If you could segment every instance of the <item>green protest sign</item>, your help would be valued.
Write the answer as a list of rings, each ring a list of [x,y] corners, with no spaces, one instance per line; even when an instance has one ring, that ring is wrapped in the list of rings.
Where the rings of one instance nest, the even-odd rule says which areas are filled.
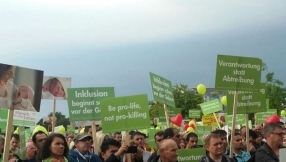
[[[260,89],[261,72],[262,66],[262,60],[258,58],[246,57],[234,56],[222,55],[218,55],[217,58],[216,76],[215,83],[215,89],[220,90],[230,90],[251,91],[259,91]]]
[[[177,158],[178,162],[198,162],[202,156],[206,155],[206,150],[203,148],[196,148],[194,149],[182,149],[178,150],[178,156]]]
[[[205,103],[200,104],[200,106],[204,115],[205,115],[217,112],[222,110],[222,106],[219,101],[218,99],[215,99],[207,102],[203,102]]]
[[[269,110],[269,99],[266,99],[266,110]]]
[[[149,129],[149,133],[148,138],[149,136],[148,141],[149,139],[148,144],[148,146],[151,148],[157,148],[156,143],[154,137],[155,134],[159,131],[161,130],[153,129]]]
[[[189,118],[201,118],[201,110],[189,110]]]
[[[68,91],[68,100],[69,116],[69,120],[72,121],[77,121],[96,120],[100,120],[100,111],[99,107],[100,105],[100,101],[98,101],[102,98],[106,98],[113,97],[115,96],[113,87],[96,87],[94,88],[68,88],[67,93]]]
[[[245,115],[243,114],[237,114],[236,117],[236,125],[244,124],[245,122]],[[232,126],[233,115],[226,115],[226,125],[231,126]]]
[[[8,113],[8,109],[2,109],[1,107],[0,112],[0,127],[2,131],[3,129],[5,133],[6,130],[7,121]]]
[[[157,75],[150,72],[150,76],[151,82],[152,92],[154,100],[165,104],[174,108],[175,106],[174,98],[173,93],[173,89],[171,81],[168,80],[162,77]]]
[[[144,95],[138,95],[122,97],[110,98],[101,99],[100,101],[101,103],[100,107],[101,111],[101,116],[102,128],[104,132],[113,132],[125,130],[144,129],[148,129],[150,126],[149,110],[148,103],[148,99],[147,95],[143,94]]]
[[[272,116],[273,115],[277,114],[277,110],[275,109],[270,109],[265,112],[263,112],[255,113],[255,118],[256,124],[260,124],[264,123],[265,119]]]
[[[36,112],[28,111],[14,110],[13,121],[13,125],[18,126],[27,126],[25,127],[35,126]]]
[[[67,132],[75,132],[75,128],[70,125],[67,125]]]
[[[167,108],[168,110],[168,114],[170,120],[172,118],[170,117],[174,117],[178,114],[181,114],[181,108],[169,108],[171,107]],[[166,122],[166,118],[164,108],[159,108],[159,122]]]
[[[195,131],[198,137],[198,143],[196,144],[200,145],[203,145],[202,137],[205,135],[207,135],[211,133],[211,126],[196,126],[196,130]]]
[[[266,111],[266,84],[262,82],[260,87],[261,87],[259,92],[241,91],[237,91],[238,95],[237,104],[237,114],[247,114],[251,113],[262,112]],[[227,105],[231,105],[227,107],[227,114],[230,115],[233,113],[233,109],[232,104],[233,106],[233,100],[235,91],[229,90],[227,92],[227,96],[228,100],[227,101]]]
[[[252,124],[252,120],[250,120],[249,119],[248,124],[249,129],[252,129],[253,125]],[[245,124],[245,123],[241,125],[243,126],[247,125]]]
[[[25,142],[29,142],[28,141],[31,137],[32,133],[30,128],[26,128],[28,129],[25,129]]]
[[[25,139],[26,141],[25,134],[25,128],[23,126],[19,126],[18,129],[18,131],[20,139],[20,150],[19,155],[21,159],[22,159],[26,158],[26,143]]]

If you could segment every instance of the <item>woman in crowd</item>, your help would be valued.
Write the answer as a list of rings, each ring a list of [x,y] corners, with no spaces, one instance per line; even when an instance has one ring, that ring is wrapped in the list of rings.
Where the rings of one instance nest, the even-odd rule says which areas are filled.
[[[43,148],[46,148],[41,151],[40,156],[39,156],[42,161],[43,162],[68,162],[67,157],[69,150],[69,148],[64,136],[64,135],[56,133],[49,135],[45,141]]]

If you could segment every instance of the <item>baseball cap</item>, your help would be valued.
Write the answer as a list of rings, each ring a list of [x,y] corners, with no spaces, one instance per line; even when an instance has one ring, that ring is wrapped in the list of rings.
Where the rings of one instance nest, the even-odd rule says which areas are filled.
[[[92,139],[92,137],[90,135],[81,133],[80,135],[79,133],[76,137],[75,135],[74,142],[80,141],[86,138],[88,138]]]

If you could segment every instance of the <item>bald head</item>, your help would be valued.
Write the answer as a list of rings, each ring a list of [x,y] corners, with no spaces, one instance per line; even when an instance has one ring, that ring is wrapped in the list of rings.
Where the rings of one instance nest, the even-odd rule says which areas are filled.
[[[166,139],[162,141],[159,146],[159,149],[162,149],[167,148],[173,145],[177,145],[175,141],[171,139]]]
[[[177,162],[178,151],[178,147],[176,142],[172,139],[166,139],[162,141],[159,146],[160,156],[161,161],[176,162]]]

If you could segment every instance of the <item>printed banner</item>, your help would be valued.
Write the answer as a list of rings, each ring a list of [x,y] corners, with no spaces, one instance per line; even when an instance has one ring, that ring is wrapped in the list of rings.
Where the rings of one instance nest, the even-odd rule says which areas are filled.
[[[217,112],[222,111],[222,106],[219,101],[218,99],[216,99],[206,102],[200,104],[201,109],[204,115],[205,115]]]
[[[201,116],[201,110],[189,110],[189,118],[199,118],[200,120]]]
[[[50,76],[44,76],[43,80],[42,91],[42,99],[55,99],[66,100],[67,98],[67,88],[70,88],[71,86],[71,78],[58,77]]]
[[[29,69],[17,66],[9,65],[0,63],[0,100],[0,108],[2,108],[27,111],[40,111],[41,93],[41,85],[38,83],[41,83],[43,79],[43,71]]]
[[[201,157],[206,155],[206,150],[203,148],[197,148],[193,149],[182,149],[178,150],[178,156],[177,158],[178,162],[197,162],[199,161]]]
[[[171,117],[175,117],[177,114],[181,114],[181,108],[167,108],[168,110],[169,119],[171,119]],[[164,108],[159,108],[159,122],[166,122],[166,118]]]

